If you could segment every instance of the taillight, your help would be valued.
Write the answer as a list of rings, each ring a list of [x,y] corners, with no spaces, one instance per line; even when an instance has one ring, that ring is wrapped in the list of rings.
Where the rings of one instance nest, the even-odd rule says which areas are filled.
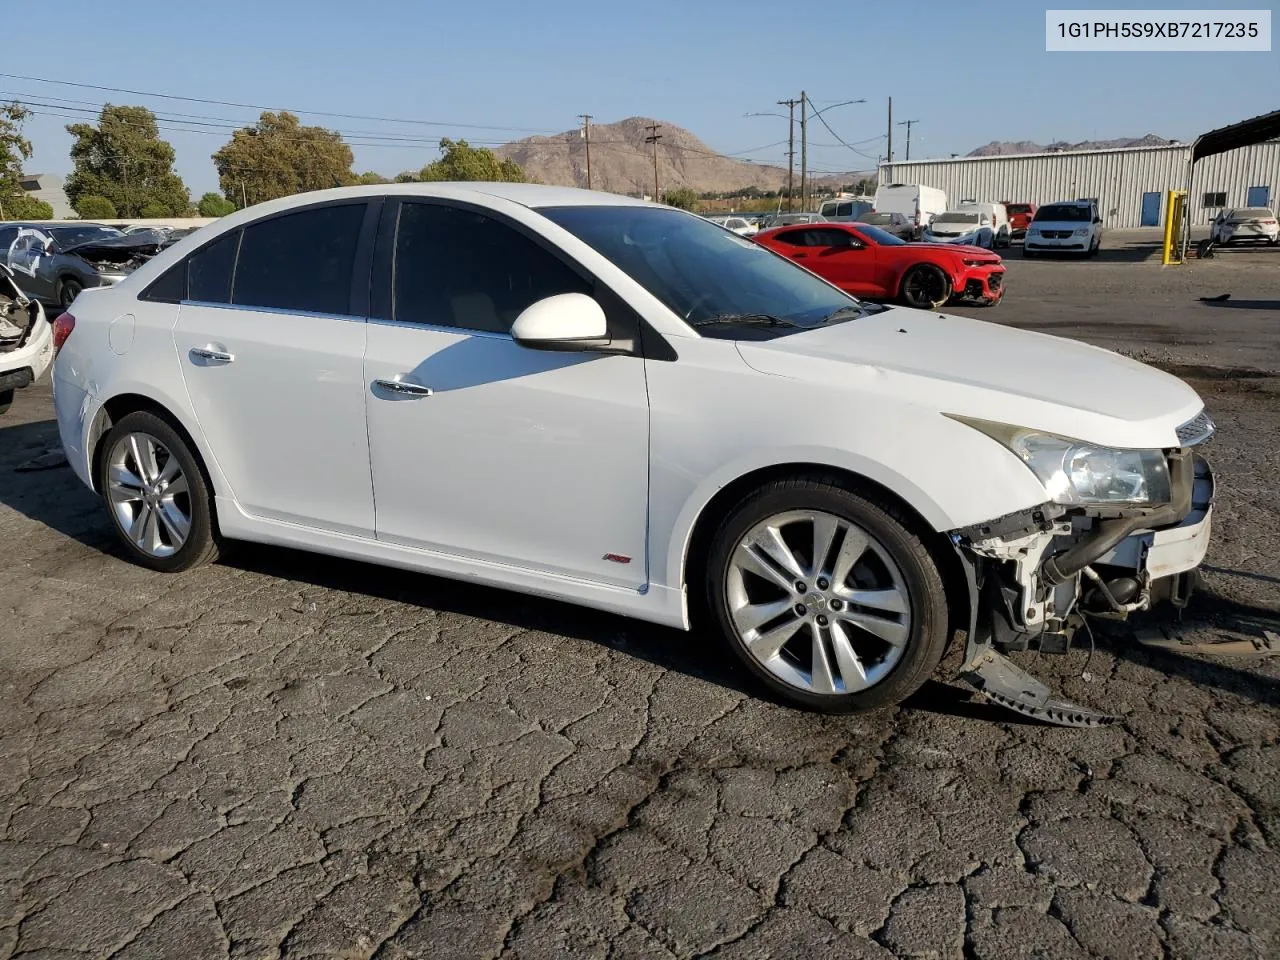
[[[52,337],[55,356],[65,343],[75,328],[75,318],[70,312],[64,312],[54,319]]]

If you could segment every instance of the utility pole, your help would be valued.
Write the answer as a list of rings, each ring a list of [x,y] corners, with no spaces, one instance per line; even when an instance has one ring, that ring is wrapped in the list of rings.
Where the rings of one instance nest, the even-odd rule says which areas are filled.
[[[808,188],[807,169],[807,93],[802,90],[800,99],[801,115],[801,212],[808,210],[808,197],[807,192]]]
[[[887,163],[892,165],[893,157],[893,140],[892,136],[893,130],[892,107],[892,97],[888,97],[888,132],[887,155]]]
[[[582,133],[585,144],[586,168],[586,186],[588,190],[592,189],[591,165],[590,152],[590,136],[592,115],[587,114],[579,115],[584,123]]]
[[[913,125],[919,122],[918,118],[909,120],[899,121],[899,125],[903,125],[907,127],[905,153],[905,161],[909,161],[910,155],[911,129]]]
[[[661,202],[659,187],[659,174],[657,144],[663,137],[656,132],[662,127],[657,123],[647,125],[650,134],[645,138],[645,143],[652,144],[653,148],[654,190],[654,202]]]
[[[793,97],[786,100],[777,101],[778,105],[786,105],[789,109],[789,132],[787,202],[787,211],[792,212],[794,188],[795,128],[795,107],[799,101]]]

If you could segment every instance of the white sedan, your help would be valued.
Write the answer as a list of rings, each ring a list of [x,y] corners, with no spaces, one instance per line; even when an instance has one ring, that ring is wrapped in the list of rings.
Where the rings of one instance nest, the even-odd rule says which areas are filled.
[[[1001,654],[1022,649],[1065,650],[1083,615],[1117,616],[1184,591],[1207,546],[1212,478],[1193,448],[1213,431],[1197,393],[1176,378],[1094,347],[958,317],[860,303],[797,265],[690,213],[621,197],[536,184],[410,184],[307,193],[243,210],[166,250],[115,287],[84,291],[61,323],[53,386],[61,440],[75,472],[101,496],[128,555],[159,571],[179,571],[213,559],[223,539],[280,544],[492,584],[715,635],[775,697],[829,712],[874,707],[904,699],[945,663],[1003,704],[1056,722],[1097,723],[1099,715],[1056,699]]]

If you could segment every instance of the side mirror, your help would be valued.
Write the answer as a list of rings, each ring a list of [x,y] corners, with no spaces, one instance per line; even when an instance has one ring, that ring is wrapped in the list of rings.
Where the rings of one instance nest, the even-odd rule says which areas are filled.
[[[1103,222],[1101,217],[1096,217],[1094,218],[1093,219],[1093,223],[1097,224],[1101,224]]]
[[[568,352],[589,351],[607,347],[610,343],[605,312],[592,297],[579,293],[567,293],[544,298],[528,306],[517,318],[511,328],[511,335],[516,342],[529,349]]]

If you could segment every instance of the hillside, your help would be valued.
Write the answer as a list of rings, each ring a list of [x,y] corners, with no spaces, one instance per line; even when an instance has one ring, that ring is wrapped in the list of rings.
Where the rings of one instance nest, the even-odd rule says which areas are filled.
[[[1007,156],[1023,154],[1051,152],[1072,152],[1133,147],[1160,146],[1173,144],[1179,141],[1167,139],[1154,134],[1147,134],[1138,138],[1120,138],[1108,140],[1088,140],[1075,143],[1064,141],[1056,141],[1049,144],[1041,144],[1031,141],[993,141],[968,153],[967,157]]]
[[[771,192],[786,186],[787,168],[747,162],[717,153],[690,132],[673,124],[641,117],[631,117],[615,123],[593,124],[591,142],[592,186],[596,189],[623,194],[653,193],[652,146],[645,143],[649,124],[660,123],[658,154],[660,188],[687,187],[699,192],[727,192],[751,186]],[[585,143],[577,129],[550,136],[529,137],[495,149],[499,156],[516,160],[531,178],[546,184],[586,187]],[[815,185],[839,184],[847,181],[842,175],[815,178]],[[797,167],[795,188],[799,190],[799,171]]]

